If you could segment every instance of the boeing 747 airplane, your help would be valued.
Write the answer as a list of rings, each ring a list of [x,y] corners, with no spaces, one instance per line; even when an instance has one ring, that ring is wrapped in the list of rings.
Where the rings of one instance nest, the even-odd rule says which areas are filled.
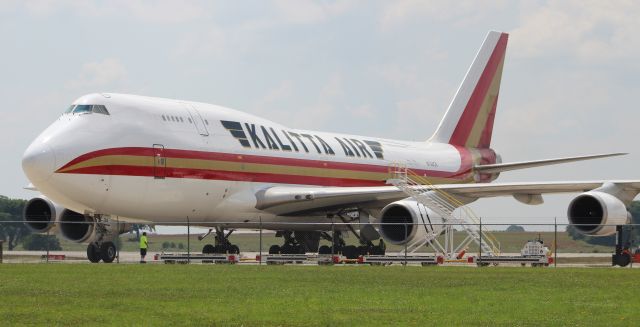
[[[283,238],[283,244],[271,246],[271,253],[318,252],[320,237],[331,237],[339,252],[341,233],[329,234],[332,219],[353,224],[337,227],[356,234],[363,243],[357,252],[384,254],[384,243],[405,244],[424,236],[422,231],[434,227],[425,225],[423,211],[433,223],[438,221],[438,213],[428,208],[420,208],[416,201],[395,186],[387,184],[391,165],[402,165],[462,202],[468,203],[484,197],[511,196],[526,204],[540,204],[544,193],[580,192],[568,207],[568,220],[586,235],[609,235],[615,232],[613,225],[626,224],[629,219],[628,206],[640,190],[640,181],[617,181],[506,183],[494,183],[500,172],[616,155],[608,154],[508,163],[502,163],[499,155],[490,146],[508,37],[507,33],[489,32],[434,134],[427,140],[420,142],[393,140],[375,137],[301,130],[246,113],[210,104],[123,94],[99,93],[85,95],[75,100],[61,116],[35,139],[24,154],[22,166],[33,187],[42,194],[28,201],[23,215],[27,225],[36,232],[55,231],[71,241],[87,243],[88,260],[110,262],[116,257],[114,237],[128,230],[128,223],[160,224],[182,222],[215,230],[215,243],[203,246],[203,252],[238,252],[239,248],[229,241],[229,229],[260,227],[277,231]],[[368,226],[368,231],[356,232],[361,226]],[[345,250],[353,255],[353,247]]]

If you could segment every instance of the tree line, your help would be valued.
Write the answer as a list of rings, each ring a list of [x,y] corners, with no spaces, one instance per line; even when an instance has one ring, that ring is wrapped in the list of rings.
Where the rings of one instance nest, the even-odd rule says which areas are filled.
[[[20,199],[11,199],[5,196],[0,196],[0,238],[6,242],[9,250],[13,250],[25,237],[31,234],[31,232],[27,226],[21,221],[23,220],[22,215],[23,209],[27,201]]]

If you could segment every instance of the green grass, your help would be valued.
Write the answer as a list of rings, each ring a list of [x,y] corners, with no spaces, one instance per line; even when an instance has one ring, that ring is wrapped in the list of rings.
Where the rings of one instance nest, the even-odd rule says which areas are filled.
[[[425,325],[539,326],[544,325],[612,325],[629,326],[637,323],[639,305],[638,294],[638,269],[564,269],[429,267],[335,267],[180,265],[122,265],[56,264],[16,265],[0,264],[0,325],[147,325],[151,326],[170,325],[280,325],[284,326]]]

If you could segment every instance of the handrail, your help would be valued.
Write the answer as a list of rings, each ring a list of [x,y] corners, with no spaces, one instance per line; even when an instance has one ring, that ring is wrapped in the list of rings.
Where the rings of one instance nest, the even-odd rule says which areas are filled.
[[[425,176],[421,176],[400,163],[391,163],[389,171],[395,179],[403,181],[408,187],[404,191],[419,201],[421,199],[444,211],[439,213],[447,220],[449,216],[453,218],[453,211],[459,207],[464,215],[474,224],[480,224],[480,221],[472,210],[462,202],[450,194],[442,190],[428,180]],[[477,232],[467,225],[462,226],[478,242],[481,247],[487,246],[494,254],[500,254],[500,243],[494,235],[486,231],[479,229]],[[475,236],[470,233],[479,233],[484,237],[481,241],[477,239],[478,234]],[[434,192],[435,196],[429,196],[424,194],[429,191]],[[430,209],[438,211],[436,207]]]

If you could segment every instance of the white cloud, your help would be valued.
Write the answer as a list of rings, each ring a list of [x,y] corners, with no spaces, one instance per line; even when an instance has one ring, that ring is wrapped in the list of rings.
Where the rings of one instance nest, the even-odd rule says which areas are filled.
[[[195,31],[184,36],[179,42],[174,52],[179,56],[188,55],[216,56],[217,57],[223,56],[229,49],[229,40],[225,31],[211,24],[204,30]]]
[[[275,3],[277,9],[282,19],[289,23],[298,24],[312,24],[322,22],[333,17],[341,15],[347,12],[357,4],[357,1],[348,0],[342,1],[327,1],[297,0],[277,0]]]
[[[125,80],[127,76],[127,70],[117,59],[109,58],[98,62],[91,62],[83,65],[79,74],[76,78],[68,82],[65,86],[68,88],[91,88],[112,86],[117,83]]]
[[[371,119],[376,118],[375,112],[370,104],[365,104],[358,106],[354,107],[350,107],[346,109],[346,113],[347,111],[351,117],[358,119]]]
[[[339,108],[344,96],[342,77],[340,74],[335,73],[330,75],[320,89],[316,91],[315,96],[310,96],[311,100],[306,100],[310,97],[301,97],[300,94],[294,94],[294,82],[287,80],[280,83],[266,93],[264,97],[253,105],[255,109],[251,111],[257,115],[269,118],[278,123],[282,123],[295,128],[319,130],[330,121],[337,118]]]
[[[504,7],[507,1],[494,1],[490,2],[486,1],[462,0],[458,1],[424,0],[401,0],[399,1],[388,1],[382,10],[380,20],[380,24],[383,30],[389,30],[415,20],[424,19],[434,20],[443,22],[452,22],[459,25],[468,25],[477,21],[491,14],[495,15],[497,9]]]
[[[343,89],[342,75],[336,73],[331,76],[327,82],[323,87],[320,92],[320,100],[330,101],[331,100],[335,100],[344,94]]]
[[[268,114],[268,109],[265,108],[271,108],[279,106],[284,102],[292,97],[293,93],[293,84],[290,80],[286,80],[279,83],[276,87],[269,90],[267,92],[260,100],[258,100],[254,106],[259,114]]]
[[[574,56],[585,62],[604,61],[619,58],[636,58],[640,53],[640,41],[637,34],[640,29],[640,7],[635,1],[552,1],[539,5],[523,6],[522,10],[521,25],[512,31],[512,53],[517,56],[528,57],[546,56],[553,57],[560,55]]]
[[[208,2],[194,2],[163,0],[114,0],[102,2],[69,0],[30,0],[23,3],[26,10],[30,13],[37,16],[49,16],[60,12],[64,13],[69,10],[78,16],[101,17],[108,17],[112,16],[121,17],[127,17],[149,23],[171,23],[169,24],[182,23],[198,19],[209,16],[210,11],[205,5]]]

